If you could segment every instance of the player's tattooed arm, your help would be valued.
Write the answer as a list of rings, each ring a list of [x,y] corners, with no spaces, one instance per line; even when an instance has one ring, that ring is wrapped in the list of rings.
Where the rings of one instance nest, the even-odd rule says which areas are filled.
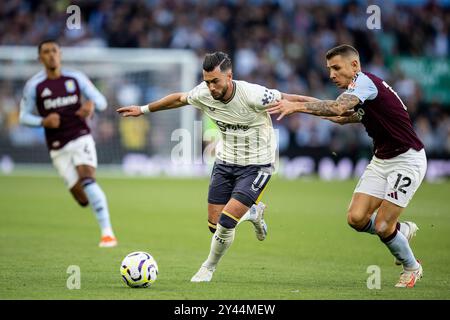
[[[301,112],[308,113],[321,116],[340,116],[344,115],[347,111],[351,110],[359,103],[359,99],[355,95],[343,93],[335,100],[325,100],[313,102],[308,102],[303,104],[303,108],[301,108]]]
[[[282,99],[285,99],[292,102],[311,102],[320,101],[320,99],[308,96],[291,94],[281,93]]]
[[[338,124],[342,125],[350,123],[358,123],[360,122],[360,118],[356,112],[352,111],[348,111],[348,112],[341,116],[324,116],[322,117],[323,119],[331,121]]]
[[[341,116],[350,110],[352,110],[359,102],[359,98],[354,95],[344,93],[335,100],[322,100],[307,102],[293,102],[286,100],[277,101],[277,102],[270,106],[268,110],[269,114],[280,114],[277,120],[281,119],[285,116],[295,112],[307,113],[320,116]]]

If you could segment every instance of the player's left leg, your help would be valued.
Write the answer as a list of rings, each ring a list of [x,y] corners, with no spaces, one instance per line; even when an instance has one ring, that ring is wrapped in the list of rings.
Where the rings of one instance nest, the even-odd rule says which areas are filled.
[[[226,204],[214,204],[208,203],[208,227],[210,232],[214,234],[217,228],[217,224],[219,220],[220,215],[222,212]],[[253,222],[258,220],[258,216],[263,216],[264,208],[265,210],[265,206],[261,201],[257,205],[253,204],[249,210],[248,210],[240,220],[237,225],[238,225],[245,221],[249,221]]]
[[[208,203],[208,227],[210,231],[214,234],[216,232],[217,228],[217,224],[219,220],[220,215],[222,212],[226,204],[214,204]]]
[[[356,187],[350,204],[348,209],[347,218],[348,223],[351,227],[360,232],[365,232],[371,234],[376,234],[375,229],[375,222],[378,212],[377,210],[385,198],[390,195],[394,191],[386,192],[387,178],[385,174],[391,170],[391,166],[384,161],[374,157],[362,175]],[[413,237],[418,229],[416,223],[409,222],[397,222],[397,229],[409,240]]]
[[[95,168],[88,165],[78,165],[76,168],[79,177],[79,181],[83,188],[83,190],[87,197],[94,213],[96,217],[101,230],[101,240],[99,244],[100,247],[113,247],[117,245],[117,240],[112,229],[110,218],[109,210],[105,193],[97,183],[95,179]]]
[[[398,223],[398,219],[403,210],[408,204],[419,187],[425,175],[427,166],[425,153],[423,149],[419,151],[411,149],[406,152],[394,158],[384,161],[383,170],[385,173],[386,181],[385,198],[380,207],[375,222],[375,228],[377,233],[395,257],[403,266],[403,271],[396,287],[414,287],[416,281],[420,279],[423,273],[421,265],[414,256],[409,243],[413,233],[417,232],[417,227],[413,222],[405,223],[409,229],[409,233],[405,236],[402,231],[402,225]]]
[[[112,229],[108,205],[106,196],[102,189],[95,180],[95,173],[97,165],[97,158],[95,146],[95,143],[91,135],[87,135],[81,137],[74,141],[72,156],[72,162],[75,166],[81,186],[89,201],[91,207],[98,221],[101,231],[101,240],[99,244],[100,247],[113,247],[117,245],[117,240]]]
[[[375,234],[375,228],[374,223],[376,215],[376,211],[384,200],[369,194],[363,193],[365,191],[360,191],[354,193],[348,209],[347,216],[347,221],[349,225],[354,229],[359,232],[366,232],[371,234]]]
[[[260,201],[269,183],[273,169],[271,165],[251,165],[239,168],[238,167],[236,174],[237,175],[236,184],[231,197],[250,207],[249,211],[241,218],[238,224],[244,221],[250,221],[254,227],[257,239],[261,241],[265,240],[267,233],[267,225],[264,219],[264,214],[266,205]]]
[[[213,273],[215,270],[220,260],[234,241],[235,232],[235,228],[240,218],[248,211],[249,207],[232,197],[224,208],[221,214],[217,225],[217,229],[212,238],[210,252],[206,261],[202,265],[198,272],[192,277],[191,282],[207,282],[211,281]]]
[[[401,207],[391,202],[384,200],[378,210],[378,214],[375,223],[375,229],[382,242],[387,246],[390,251],[403,266],[403,271],[399,281],[396,285],[396,287],[413,287],[417,281],[421,278],[423,274],[422,267],[415,257],[413,253],[407,238],[400,232],[399,232],[397,227],[398,219],[404,208]]]

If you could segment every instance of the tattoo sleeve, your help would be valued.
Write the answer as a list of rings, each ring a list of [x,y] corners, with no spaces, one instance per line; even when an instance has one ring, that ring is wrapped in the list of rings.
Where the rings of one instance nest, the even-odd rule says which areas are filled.
[[[303,104],[303,108],[301,108],[301,112],[308,113],[321,116],[340,116],[344,114],[348,111],[352,109],[359,103],[359,99],[355,95],[343,93],[335,100],[321,100],[314,102],[307,102]]]

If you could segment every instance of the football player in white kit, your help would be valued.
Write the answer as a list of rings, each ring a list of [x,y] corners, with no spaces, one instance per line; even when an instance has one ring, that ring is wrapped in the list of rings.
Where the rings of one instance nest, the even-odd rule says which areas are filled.
[[[146,113],[192,105],[200,109],[217,125],[221,134],[221,139],[216,148],[216,159],[211,176],[208,197],[208,224],[213,234],[209,256],[200,269],[192,278],[191,282],[206,282],[210,281],[220,259],[232,243],[235,235],[235,228],[238,223],[247,220],[253,222],[258,240],[265,240],[267,229],[263,216],[265,206],[259,201],[271,176],[275,159],[276,141],[271,119],[266,109],[270,103],[283,98],[292,101],[304,102],[317,99],[282,93],[276,90],[243,81],[232,80],[232,61],[225,53],[217,52],[206,55],[203,64],[203,82],[189,92],[174,93],[147,105],[122,107],[116,111],[123,116],[139,116]]]

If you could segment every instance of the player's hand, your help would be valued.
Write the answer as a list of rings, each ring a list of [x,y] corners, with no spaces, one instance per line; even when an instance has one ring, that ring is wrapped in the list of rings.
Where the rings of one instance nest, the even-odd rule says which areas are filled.
[[[143,114],[139,106],[127,106],[125,107],[121,107],[116,110],[118,113],[124,117],[128,117],[131,116],[135,117],[139,116]]]
[[[60,124],[60,115],[57,113],[51,113],[45,117],[42,122],[42,126],[46,128],[51,129],[59,128]]]
[[[92,116],[94,112],[94,105],[93,101],[87,101],[74,113],[81,118],[86,119]]]
[[[275,102],[269,105],[269,107],[267,110],[269,114],[279,114],[279,116],[276,120],[281,120],[283,117],[288,115],[297,111],[298,107],[297,105],[298,103],[291,102],[285,99],[283,99]]]
[[[338,116],[322,116],[321,118],[325,120],[328,120],[335,123],[340,124],[346,124],[347,122],[348,117]]]

